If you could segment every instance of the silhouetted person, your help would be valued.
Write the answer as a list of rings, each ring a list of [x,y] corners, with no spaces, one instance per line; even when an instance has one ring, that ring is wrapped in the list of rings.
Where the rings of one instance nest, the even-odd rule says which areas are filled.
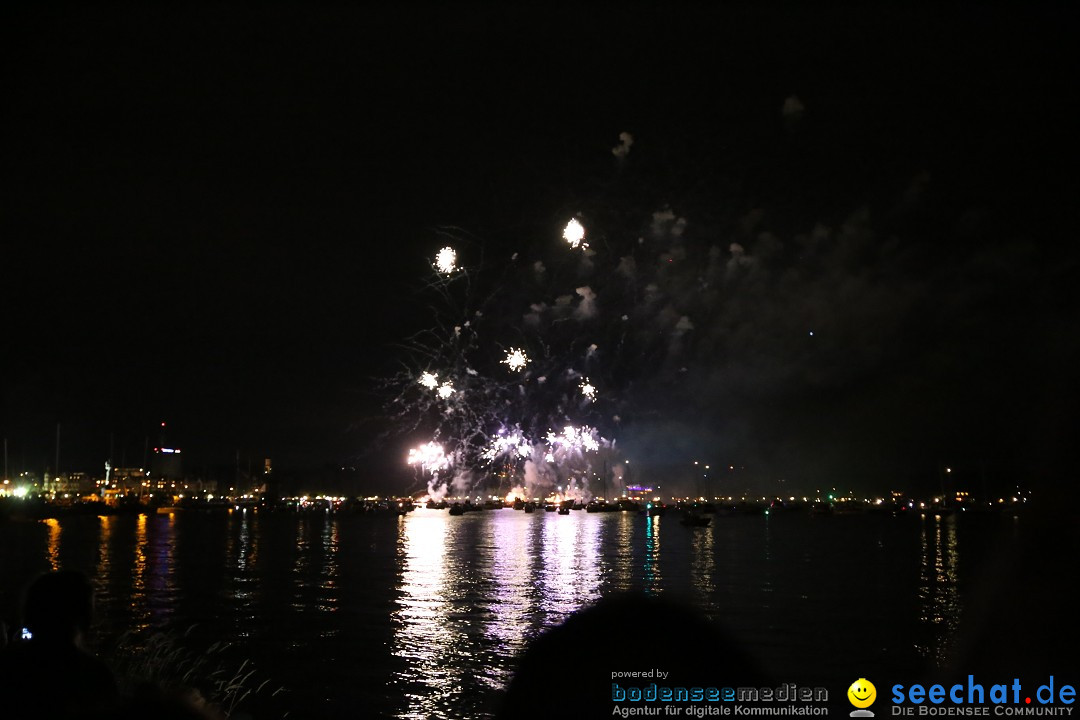
[[[23,613],[24,624],[33,636],[28,640],[15,642],[0,651],[0,717],[15,720],[26,718],[54,718],[58,720],[98,717],[115,706],[117,691],[114,675],[103,662],[85,650],[83,644],[93,617],[93,588],[84,574],[65,570],[45,574],[33,581],[26,591]]]
[[[525,649],[518,661],[515,673],[499,708],[498,720],[569,717],[582,718],[607,718],[613,714],[612,686],[643,688],[651,683],[671,687],[767,686],[771,681],[761,670],[757,661],[736,642],[697,610],[681,602],[632,592],[606,598],[570,616],[563,624],[544,633]],[[613,678],[612,673],[645,671],[667,672],[666,677]],[[657,702],[654,707],[668,704]]]
[[[171,689],[152,684],[143,684],[136,688],[129,699],[124,702],[116,713],[109,716],[109,720],[224,720],[224,715],[214,707],[204,702],[198,693],[190,689]]]

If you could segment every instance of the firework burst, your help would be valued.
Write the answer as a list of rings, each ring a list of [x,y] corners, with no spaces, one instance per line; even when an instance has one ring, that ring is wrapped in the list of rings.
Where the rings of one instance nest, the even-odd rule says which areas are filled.
[[[457,253],[453,248],[446,246],[439,251],[432,266],[441,274],[450,275],[458,270],[457,263]]]
[[[518,371],[523,370],[530,360],[523,350],[511,348],[507,353],[505,358],[501,362],[509,367],[513,371]]]
[[[444,447],[433,441],[409,450],[407,463],[411,465],[417,465],[426,473],[437,474],[450,468],[452,459],[446,454]]]
[[[585,378],[581,383],[579,387],[582,395],[587,398],[591,402],[595,402],[596,398],[596,387],[589,382],[588,378]]]
[[[590,245],[584,241],[585,233],[585,229],[577,219],[571,219],[563,230],[563,237],[572,248],[577,249],[587,249]]]

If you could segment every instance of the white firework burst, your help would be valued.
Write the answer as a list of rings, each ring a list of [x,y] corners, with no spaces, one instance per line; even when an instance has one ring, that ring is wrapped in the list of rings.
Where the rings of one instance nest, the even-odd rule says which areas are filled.
[[[410,449],[407,462],[411,465],[420,465],[425,472],[435,473],[449,468],[451,463],[442,445],[434,442],[429,442],[419,447]]]
[[[553,431],[549,431],[546,438],[549,445],[553,451],[560,450],[572,451],[577,450],[593,452],[599,449],[599,443],[596,430],[587,426],[577,427],[567,425],[561,435],[556,435]]]
[[[439,251],[433,264],[434,268],[439,272],[444,274],[449,275],[457,270],[457,262],[456,251],[452,248],[448,246],[443,248]]]
[[[492,462],[498,457],[504,455],[515,454],[520,458],[529,458],[532,452],[532,444],[517,432],[507,436],[501,432],[483,453],[482,457]]]
[[[521,371],[530,360],[523,350],[512,348],[507,353],[506,358],[501,362],[508,365],[511,370],[516,371]]]
[[[573,249],[582,248],[588,248],[588,243],[584,241],[585,233],[585,229],[577,219],[571,219],[568,223],[563,232],[563,237]]]
[[[591,384],[587,378],[585,378],[580,385],[581,392],[590,402],[594,402],[596,398],[596,387]]]
[[[444,399],[448,399],[454,394],[455,390],[450,382],[445,382],[439,386],[437,392],[440,398]]]
[[[438,375],[428,372],[423,372],[418,380],[419,384],[429,389],[435,389],[438,385]]]

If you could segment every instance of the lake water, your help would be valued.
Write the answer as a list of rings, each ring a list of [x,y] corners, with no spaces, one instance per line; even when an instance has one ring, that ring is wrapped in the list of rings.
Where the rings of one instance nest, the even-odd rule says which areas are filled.
[[[97,641],[102,645],[122,631],[187,630],[194,645],[226,639],[253,661],[259,675],[284,686],[295,717],[487,718],[511,674],[513,659],[533,637],[590,602],[621,590],[637,590],[687,600],[731,632],[775,675],[806,685],[842,685],[873,672],[906,672],[945,663],[978,586],[995,561],[1021,535],[1025,519],[1009,515],[892,517],[865,515],[818,517],[801,513],[716,517],[708,528],[686,528],[675,517],[649,518],[629,513],[526,513],[505,509],[451,516],[445,511],[418,509],[402,518],[247,511],[74,518],[0,524],[0,572],[8,608],[16,588],[37,572],[53,568],[79,568],[92,578],[98,593]]]

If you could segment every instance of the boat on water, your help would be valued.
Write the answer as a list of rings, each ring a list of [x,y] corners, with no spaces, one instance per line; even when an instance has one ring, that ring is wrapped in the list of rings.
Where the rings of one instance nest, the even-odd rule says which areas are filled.
[[[705,527],[710,524],[711,518],[699,514],[691,513],[685,513],[680,519],[680,524],[689,527]]]
[[[454,502],[449,508],[449,515],[463,515],[465,511],[464,506],[460,503]]]
[[[659,517],[666,514],[667,507],[661,503],[648,503],[644,512],[648,517]]]

